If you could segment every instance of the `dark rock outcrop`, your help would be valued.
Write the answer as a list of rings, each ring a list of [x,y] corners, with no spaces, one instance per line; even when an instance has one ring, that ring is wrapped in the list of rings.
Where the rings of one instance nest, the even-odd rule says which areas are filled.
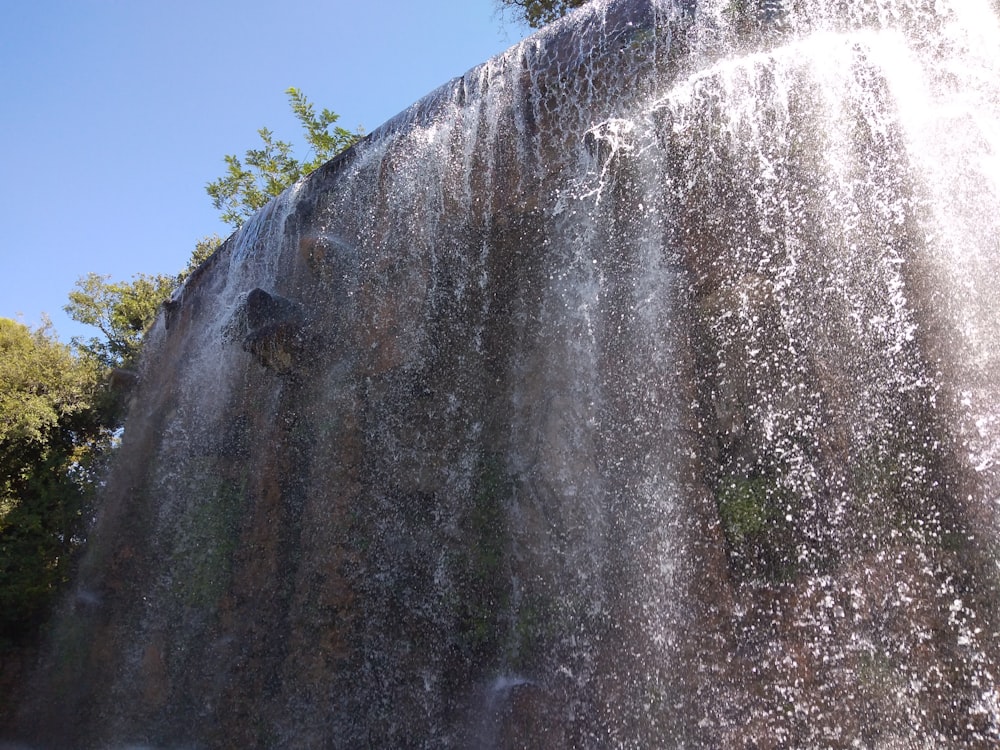
[[[239,343],[244,351],[251,354],[263,366],[279,373],[286,374],[292,371],[304,347],[304,314],[296,303],[278,296],[274,296],[259,288],[254,288],[242,299],[226,327],[224,334],[227,341]]]

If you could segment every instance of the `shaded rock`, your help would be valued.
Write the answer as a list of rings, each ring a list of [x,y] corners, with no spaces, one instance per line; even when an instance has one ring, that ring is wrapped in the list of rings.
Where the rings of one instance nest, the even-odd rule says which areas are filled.
[[[267,292],[256,287],[244,296],[226,326],[225,333],[226,340],[239,343],[244,351],[252,354],[258,363],[264,367],[282,374],[291,372],[304,346],[304,316],[300,306],[295,302]]]

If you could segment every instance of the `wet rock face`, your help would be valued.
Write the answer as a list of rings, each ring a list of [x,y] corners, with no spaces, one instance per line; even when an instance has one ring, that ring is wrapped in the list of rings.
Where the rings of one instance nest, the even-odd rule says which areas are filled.
[[[709,747],[996,746],[1000,736],[995,505],[1000,461],[996,279],[999,181],[989,143],[998,121],[996,20],[985,3],[747,3],[626,0],[595,4],[437,91],[263,209],[194,274],[152,333],[121,448],[79,581],[7,734],[38,747]]]
[[[225,330],[226,341],[239,343],[244,351],[253,355],[259,364],[278,373],[288,373],[292,371],[304,344],[303,331],[304,315],[299,305],[282,297],[269,294],[261,288],[255,288],[246,294],[231,318]]]

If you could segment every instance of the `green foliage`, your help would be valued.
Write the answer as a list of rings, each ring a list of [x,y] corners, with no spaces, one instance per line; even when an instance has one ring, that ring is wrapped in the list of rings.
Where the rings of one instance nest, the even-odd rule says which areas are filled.
[[[183,282],[188,276],[211,256],[222,244],[222,239],[216,233],[202,238],[198,240],[194,249],[185,268],[178,276],[178,283]]]
[[[738,543],[763,532],[766,528],[771,514],[768,507],[767,482],[761,478],[750,479],[730,477],[721,484],[718,490],[717,497],[719,512],[726,535],[734,542]]]
[[[228,584],[238,540],[239,519],[243,508],[244,488],[238,484],[215,476],[212,465],[206,461],[194,487],[190,488],[193,497],[179,519],[179,529],[173,552],[173,563],[178,574],[174,578],[180,600],[184,606],[201,608],[214,606]]]
[[[516,9],[517,14],[523,16],[524,21],[532,28],[539,28],[564,16],[569,10],[580,7],[590,0],[498,0],[500,7],[504,9]]]
[[[19,440],[43,441],[63,417],[79,412],[86,407],[92,380],[93,371],[74,359],[68,349],[51,339],[47,327],[32,332],[27,326],[3,317],[0,321],[0,445]]]
[[[223,221],[237,227],[269,201],[271,197],[278,194],[298,179],[300,171],[298,162],[291,157],[291,143],[274,140],[271,131],[262,127],[258,132],[263,143],[263,148],[248,150],[245,155],[245,164],[235,155],[224,156],[227,169],[225,176],[207,185],[206,189],[216,209],[222,211],[221,217]]]
[[[794,575],[796,571],[796,561],[791,523],[782,510],[788,501],[788,494],[773,477],[765,475],[746,476],[730,475],[720,479],[716,489],[716,499],[719,516],[726,539],[727,551],[732,571],[740,578],[747,580],[779,581]]]
[[[505,555],[509,533],[505,507],[512,492],[511,482],[499,459],[493,456],[485,456],[478,470],[468,514],[463,524],[463,538],[469,540],[468,548],[460,562],[462,586],[459,610],[459,630],[462,635],[463,645],[478,662],[496,657],[504,639],[505,624],[502,618],[510,600],[509,580],[505,570]]]
[[[78,350],[104,368],[129,368],[137,362],[145,334],[154,321],[161,304],[169,298],[178,285],[216,250],[222,241],[216,234],[198,240],[185,269],[178,276],[137,274],[131,281],[111,282],[109,276],[91,273],[78,280],[75,289],[69,295],[70,302],[63,308],[71,318],[79,322],[96,328],[101,334],[85,341],[76,336],[72,341]]]
[[[82,542],[86,527],[88,499],[95,483],[94,465],[110,441],[110,432],[98,407],[99,371],[92,361],[74,356],[69,348],[52,338],[46,326],[34,331],[16,321],[0,318],[0,644],[7,644],[25,635],[39,621],[59,584],[65,579],[74,552]]]
[[[340,116],[325,107],[317,118],[313,106],[298,89],[292,87],[286,90],[293,111],[305,131],[305,136],[312,158],[302,163],[302,176],[306,175],[313,171],[334,156],[352,146],[361,137],[361,132],[352,132],[340,127],[333,127]]]
[[[226,174],[207,185],[206,189],[223,221],[237,228],[272,198],[334,156],[354,144],[361,136],[361,132],[355,133],[334,125],[340,116],[325,108],[317,116],[313,106],[299,90],[293,87],[286,90],[292,111],[304,129],[310,155],[304,162],[292,156],[292,143],[275,139],[274,135],[267,127],[257,130],[262,142],[261,148],[247,150],[242,160],[235,155],[225,155]]]
[[[69,295],[70,303],[63,308],[72,319],[97,328],[101,335],[93,337],[86,341],[74,337],[74,345],[105,368],[126,368],[132,365],[138,357],[144,335],[153,321],[161,303],[169,297],[176,285],[176,277],[162,275],[150,276],[142,274],[136,275],[131,282],[111,282],[109,277],[91,273],[77,281],[76,288]]]

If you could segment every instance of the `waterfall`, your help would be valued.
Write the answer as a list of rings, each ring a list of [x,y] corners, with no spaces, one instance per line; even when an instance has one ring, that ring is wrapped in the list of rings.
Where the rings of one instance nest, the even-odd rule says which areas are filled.
[[[419,101],[261,210],[188,280],[157,321],[88,554],[7,734],[34,747],[249,747],[564,748],[995,747],[1000,741],[1000,286],[1000,21],[990,0],[596,0]]]

